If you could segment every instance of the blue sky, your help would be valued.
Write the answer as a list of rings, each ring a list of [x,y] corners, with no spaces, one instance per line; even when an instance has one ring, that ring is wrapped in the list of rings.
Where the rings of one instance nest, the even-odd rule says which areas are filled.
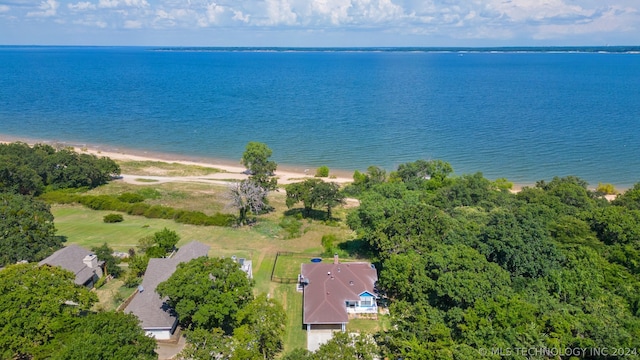
[[[31,0],[0,0],[0,44],[69,45],[154,45],[177,46],[535,46],[558,45],[640,45],[640,0],[339,0]]]

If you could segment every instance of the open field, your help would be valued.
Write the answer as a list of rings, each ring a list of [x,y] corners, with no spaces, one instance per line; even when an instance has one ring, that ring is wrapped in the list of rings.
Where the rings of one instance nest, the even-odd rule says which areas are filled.
[[[131,160],[127,161],[119,161],[118,164],[121,168],[122,173],[134,175],[165,176],[202,176],[217,173],[224,172],[226,171],[217,168],[194,165],[186,165],[181,163],[145,160]]]

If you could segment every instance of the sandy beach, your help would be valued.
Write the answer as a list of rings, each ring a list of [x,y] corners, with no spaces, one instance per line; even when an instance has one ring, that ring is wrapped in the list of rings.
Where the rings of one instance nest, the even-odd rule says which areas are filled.
[[[33,140],[35,139],[13,138],[8,136],[0,135],[0,143],[7,143],[19,141],[32,145],[40,143],[48,144],[53,146],[58,144],[67,147],[72,147],[76,152],[90,154],[100,157],[107,157],[117,161],[152,161],[172,163],[218,169],[222,171],[212,174],[192,176],[139,175],[122,173],[122,180],[129,183],[140,184],[150,184],[141,180],[139,179],[151,180],[154,184],[168,182],[194,182],[228,184],[232,179],[240,180],[247,179],[248,175],[242,173],[247,169],[240,164],[236,165],[224,161],[188,160],[183,156],[172,154],[149,153],[144,151],[125,149],[104,149],[100,146],[73,144],[62,142]],[[275,175],[280,185],[284,185],[310,178],[314,178],[315,169],[305,169],[298,171],[285,167],[278,166],[283,169],[276,170]],[[330,178],[324,178],[324,180],[345,184],[353,181],[343,170],[336,175],[332,170]]]
[[[88,144],[77,144],[48,140],[41,140],[13,137],[0,134],[0,143],[7,143],[19,141],[32,145],[38,143],[71,147],[77,152],[91,154],[101,157],[108,157],[117,161],[154,161],[213,168],[221,170],[221,172],[207,175],[189,176],[141,175],[122,173],[122,181],[139,185],[172,182],[196,182],[214,184],[228,184],[230,180],[240,180],[247,179],[248,175],[242,173],[246,170],[240,163],[234,164],[229,160],[217,159],[192,159],[188,157],[175,154],[148,152],[149,151],[119,148],[109,148],[102,146],[92,146]],[[314,177],[315,169],[304,169],[295,166],[279,165],[279,169],[275,172],[279,185],[284,185]],[[329,178],[323,180],[345,184],[353,181],[350,173],[344,170],[332,171]],[[514,184],[511,193],[518,193],[525,187],[532,187],[536,184]],[[607,200],[612,201],[617,195],[604,195]],[[618,188],[618,192],[625,192],[627,188]]]

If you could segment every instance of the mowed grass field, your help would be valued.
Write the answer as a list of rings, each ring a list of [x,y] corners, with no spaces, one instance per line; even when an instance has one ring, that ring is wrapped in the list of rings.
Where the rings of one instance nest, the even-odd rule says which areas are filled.
[[[94,211],[79,205],[52,205],[51,210],[54,216],[58,235],[66,236],[68,244],[75,244],[88,248],[106,243],[116,251],[125,252],[136,247],[139,239],[166,228],[176,231],[181,238],[178,247],[194,240],[210,245],[209,257],[229,257],[234,255],[252,260],[256,293],[267,293],[283,305],[287,314],[287,322],[285,338],[285,352],[298,347],[306,348],[306,334],[302,325],[302,294],[296,291],[296,285],[275,283],[270,278],[277,252],[286,251],[305,254],[280,263],[286,268],[281,271],[296,278],[302,262],[319,255],[322,251],[321,239],[324,234],[333,234],[342,240],[350,240],[354,236],[342,220],[326,225],[323,221],[302,219],[304,230],[298,238],[286,239],[279,224],[287,209],[285,205],[285,191],[281,190],[270,195],[270,203],[275,209],[272,213],[260,216],[256,225],[235,228],[178,224],[171,220],[155,219],[123,214],[124,221],[120,223],[103,223],[103,217],[113,211]],[[121,182],[114,182],[88,192],[92,194],[118,194],[129,192],[155,195],[145,201],[152,204],[160,204],[176,208],[200,211],[210,214],[217,211],[232,212],[227,205],[225,196],[226,186],[196,183],[128,184]],[[128,296],[132,291],[115,282],[100,289],[100,306],[106,309],[116,308],[118,299]],[[344,219],[345,213],[344,209],[336,209],[335,216]]]

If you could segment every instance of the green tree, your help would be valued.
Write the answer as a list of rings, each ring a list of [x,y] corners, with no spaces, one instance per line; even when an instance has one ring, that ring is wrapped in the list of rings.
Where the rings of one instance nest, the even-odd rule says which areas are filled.
[[[312,359],[317,360],[332,360],[336,359],[349,360],[372,360],[378,358],[378,348],[372,336],[365,334],[351,334],[344,332],[335,332],[330,340],[326,343],[321,345],[319,349],[312,355]]]
[[[452,166],[448,163],[441,160],[418,160],[416,161],[399,165],[396,174],[409,188],[414,189],[420,188],[428,182],[432,182],[437,187],[441,186],[448,175],[453,172]]]
[[[614,205],[622,206],[627,208],[636,210],[640,210],[640,182],[635,184],[632,188],[617,196],[615,200],[611,203]]]
[[[201,257],[178,265],[176,270],[168,280],[159,284],[156,290],[161,297],[167,296],[169,305],[178,313],[181,325],[190,329],[200,328],[211,330],[217,327],[221,328],[227,333],[231,333],[237,312],[245,305],[252,300],[252,282],[240,268],[238,264],[229,258],[213,258]]]
[[[317,206],[324,206],[327,210],[327,218],[331,218],[333,208],[344,202],[344,196],[340,191],[339,184],[332,182],[325,182],[319,179],[307,179],[304,181],[287,185],[285,189],[287,193],[286,204],[289,209],[299,202],[302,202],[304,207],[303,215],[309,216],[313,208]]]
[[[84,312],[90,309],[97,300],[97,296],[86,288],[74,283],[75,275],[71,272],[58,267],[40,266],[34,263],[26,264],[10,265],[0,271],[0,359],[28,358],[38,352],[39,348],[47,344],[54,338],[67,330],[67,325]]]
[[[164,229],[153,234],[155,244],[166,253],[170,252],[174,250],[176,245],[180,239],[180,236],[174,231],[166,228],[162,228]]]
[[[100,261],[105,261],[104,267],[105,271],[105,275],[111,275],[116,278],[120,276],[122,272],[122,268],[118,266],[120,259],[113,256],[113,249],[108,246],[107,243],[103,243],[103,245],[96,247],[92,247],[91,249]]]
[[[640,244],[640,210],[632,210],[624,207],[616,206],[610,206],[605,208],[594,210],[589,219],[592,230],[595,231],[597,237],[603,242],[608,245],[617,244],[626,244],[631,243]]]
[[[249,171],[250,175],[250,179],[261,187],[270,190],[275,190],[277,187],[277,179],[273,176],[277,167],[277,163],[268,159],[272,156],[272,151],[266,144],[258,142],[249,142],[247,145],[242,157],[241,162]]]
[[[71,333],[58,343],[55,349],[52,349],[51,359],[80,360],[92,360],[111,359],[132,360],[157,359],[157,355],[154,351],[156,344],[155,339],[147,336],[139,324],[139,320],[133,315],[120,312],[101,312],[103,313],[90,314],[85,317],[80,318]]]
[[[283,339],[285,331],[286,314],[281,304],[272,299],[268,298],[265,294],[261,294],[249,303],[243,308],[238,311],[237,318],[238,327],[234,330],[234,337],[243,333],[247,335],[244,348],[251,349],[263,359],[273,359],[283,348]],[[249,342],[251,346],[247,346]]]
[[[53,217],[47,204],[27,196],[9,193],[0,193],[0,266],[15,263],[22,260],[33,261],[40,261],[62,247],[62,238],[55,235],[55,229],[53,221]]]
[[[305,217],[310,215],[311,210],[317,205],[318,198],[313,195],[315,188],[320,185],[323,181],[319,179],[306,179],[305,181],[293,183],[286,185],[286,204],[288,208],[293,207],[296,203],[301,202],[303,203],[303,213]]]
[[[0,156],[0,192],[13,192],[24,195],[38,195],[42,192],[44,188],[42,180],[35,170],[27,165],[17,165],[21,162],[12,156]]]
[[[511,212],[500,210],[492,211],[490,220],[480,236],[479,251],[485,255],[489,261],[495,262],[515,276],[533,277],[546,276],[551,269],[559,268],[562,258],[555,246],[550,240],[546,230],[542,224],[534,219],[516,216]]]
[[[282,358],[284,360],[308,360],[312,359],[312,353],[306,349],[298,348],[295,349],[285,354]]]
[[[219,328],[215,328],[211,331],[197,328],[199,329],[186,330],[185,334],[187,341],[185,348],[180,352],[180,358],[184,359],[201,360],[209,360],[213,359],[222,360],[231,360],[233,353],[233,340],[228,336]]]
[[[316,203],[325,207],[327,211],[327,219],[332,219],[332,209],[339,205],[344,203],[344,195],[340,191],[340,187],[338,183],[332,182],[324,182],[314,188],[313,195],[316,199]]]

